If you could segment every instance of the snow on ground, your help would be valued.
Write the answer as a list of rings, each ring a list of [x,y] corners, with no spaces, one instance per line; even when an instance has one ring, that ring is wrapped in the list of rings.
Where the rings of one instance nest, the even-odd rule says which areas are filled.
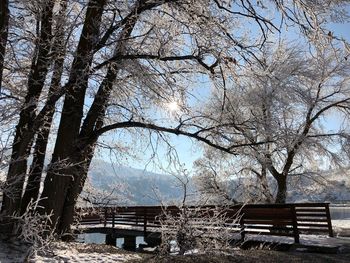
[[[330,237],[326,235],[307,235],[301,234],[300,237],[300,244],[303,245],[309,245],[327,247],[331,247],[345,245],[350,247],[350,238],[344,237]],[[247,235],[245,239],[246,241],[251,240],[259,241],[264,242],[270,242],[288,244],[293,244],[294,242],[294,237],[278,236],[256,235]]]
[[[350,219],[345,219],[343,220],[332,220],[332,227],[335,235],[338,236],[350,237]]]
[[[98,253],[97,252],[81,253],[77,253],[77,251],[73,249],[64,250],[56,251],[56,258],[51,258],[43,256],[36,256],[32,261],[38,263],[71,262],[86,262],[95,263],[103,262],[107,263],[122,262],[127,262],[132,259],[140,259],[140,257],[135,255],[125,254]]]
[[[128,262],[131,260],[141,259],[141,257],[135,253],[130,253],[112,246],[89,244],[56,242],[53,246],[51,253],[39,254],[30,259],[29,262],[36,263],[78,263],[82,262],[97,263],[102,262],[109,263]],[[9,263],[24,262],[27,254],[27,250],[26,247],[14,244],[8,244],[0,243],[0,263]]]
[[[342,228],[346,228],[350,229],[350,219],[343,219],[345,220],[340,219],[338,220],[332,220],[332,226],[335,227]]]
[[[15,263],[20,262],[43,263],[77,263],[84,262],[95,263],[104,262],[109,263],[128,262],[144,258],[139,254],[128,252],[112,246],[91,244],[57,242],[53,244],[51,252],[46,254],[40,253],[28,261],[25,261],[27,248],[18,244],[14,244],[0,243],[0,263]],[[333,238],[323,235],[300,235],[300,243],[303,245],[313,245],[325,247],[343,246],[350,252],[350,238]],[[258,235],[247,235],[245,240],[258,240],[267,242],[288,243],[293,244],[294,242],[293,238]]]
[[[92,263],[105,262],[127,262],[132,260],[141,259],[141,256],[135,253],[130,253],[115,247],[103,245],[90,244],[57,242],[54,245],[51,253],[46,255],[40,254],[37,255],[28,262],[37,263],[73,263],[88,262]],[[350,248],[350,219],[344,220],[332,220],[333,231],[338,238],[331,238],[325,235],[300,235],[300,243],[306,245],[336,246],[345,245]],[[9,263],[24,262],[26,257],[28,248],[15,243],[8,244],[0,242],[0,263]],[[246,240],[252,239],[267,242],[294,243],[294,239],[287,237],[279,237],[260,235],[247,235]]]

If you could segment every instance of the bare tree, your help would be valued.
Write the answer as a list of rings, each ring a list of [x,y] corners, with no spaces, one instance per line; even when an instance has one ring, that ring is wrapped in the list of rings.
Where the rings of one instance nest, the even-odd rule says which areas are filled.
[[[323,122],[335,116],[342,116],[343,120],[348,122],[350,101],[349,76],[349,63],[345,52],[330,47],[314,50],[311,54],[299,47],[286,46],[282,44],[275,51],[267,50],[263,58],[264,65],[253,65],[242,71],[236,81],[232,83],[232,87],[227,87],[226,97],[222,99],[219,94],[215,97],[209,107],[217,109],[217,116],[210,116],[215,120],[220,119],[231,120],[231,129],[225,127],[216,133],[226,140],[233,141],[239,144],[246,142],[252,143],[264,140],[268,143],[242,148],[231,167],[226,167],[231,175],[235,173],[248,175],[252,174],[258,178],[262,189],[269,199],[273,189],[268,190],[267,173],[275,179],[277,184],[277,191],[275,202],[282,203],[286,202],[287,186],[289,176],[301,176],[310,172],[317,172],[324,162],[332,165],[348,165],[348,148],[349,132],[347,127],[339,124],[337,128],[331,129]],[[225,105],[221,106],[224,99]]]
[[[231,156],[225,156],[225,154],[221,152],[211,151],[207,151],[203,157],[195,162],[196,171],[194,178],[195,185],[201,198],[208,200],[208,203],[213,205],[224,204],[235,204],[242,200],[242,198],[237,199],[237,188],[234,188],[230,179],[232,175],[230,167],[235,164],[230,163]],[[236,187],[243,187],[241,185]]]
[[[23,106],[20,113],[20,117],[17,125],[12,148],[12,154],[7,179],[10,184],[18,184],[18,190],[14,198],[8,198],[5,194],[3,202],[3,208],[11,214],[15,212],[20,205],[21,200],[22,188],[27,167],[27,159],[30,153],[30,149],[33,141],[33,136],[25,138],[25,133],[32,130],[32,121],[36,114],[35,113],[48,71],[51,62],[50,57],[50,53],[52,37],[52,29],[54,1],[44,1],[40,7],[38,3],[34,3],[32,7],[35,9],[35,14],[38,18],[36,28],[38,40],[36,41],[27,82],[28,91],[25,97]]]
[[[128,197],[128,189],[126,185],[121,183],[117,185],[113,184],[108,187],[108,189],[103,189],[94,186],[88,178],[85,183],[83,190],[80,195],[78,202],[80,207],[100,207],[117,206],[121,206],[126,205],[131,203],[131,201]]]
[[[0,2],[0,95],[2,90],[1,88],[2,86],[2,79],[5,56],[5,53],[7,41],[8,31],[9,13],[8,0],[7,0]]]

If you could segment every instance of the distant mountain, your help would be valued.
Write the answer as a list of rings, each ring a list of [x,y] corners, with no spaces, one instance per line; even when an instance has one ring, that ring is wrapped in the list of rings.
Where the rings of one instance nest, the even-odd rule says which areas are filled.
[[[125,203],[137,205],[159,205],[160,201],[165,202],[175,202],[181,198],[182,192],[180,188],[176,187],[177,181],[175,177],[168,175],[149,172],[145,170],[137,169],[129,167],[112,165],[113,164],[100,160],[95,160],[92,164],[88,175],[90,183],[94,188],[106,190],[105,193],[112,192],[127,200],[121,200],[122,203]]]
[[[345,170],[332,170],[321,172],[317,174],[312,174],[306,177],[297,178],[293,178],[290,182],[289,190],[287,198],[289,202],[300,202],[304,201],[321,202],[329,202],[333,203],[350,202],[350,178],[349,169]]]
[[[113,194],[118,196],[117,204],[138,205],[159,205],[161,201],[168,204],[175,203],[182,199],[182,189],[177,186],[179,182],[172,176],[164,174],[158,174],[139,169],[122,166],[116,166],[102,160],[94,160],[89,171],[89,181],[92,186],[97,189],[103,190],[105,195]],[[315,174],[304,177],[299,177],[291,178],[289,182],[287,202],[335,202],[350,201],[350,177],[346,172],[342,171],[332,170],[317,175]],[[249,192],[243,185],[248,185],[250,178],[242,179],[231,180],[228,184],[230,189],[235,190],[230,194],[239,200]],[[270,177],[269,183],[273,190],[276,182]],[[194,187],[192,185],[190,191],[193,191]],[[236,186],[241,185],[241,187]]]

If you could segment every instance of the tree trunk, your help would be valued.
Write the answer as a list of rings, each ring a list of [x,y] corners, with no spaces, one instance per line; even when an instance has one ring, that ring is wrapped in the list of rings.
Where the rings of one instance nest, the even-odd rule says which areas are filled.
[[[7,175],[6,184],[11,185],[12,195],[10,196],[4,194],[2,208],[2,210],[8,217],[19,211],[21,198],[25,176],[27,169],[27,161],[35,134],[34,132],[31,138],[23,135],[27,132],[31,130],[32,121],[35,116],[35,111],[37,107],[39,97],[43,88],[47,73],[51,62],[49,53],[50,51],[52,36],[52,20],[54,1],[46,1],[42,11],[40,36],[38,42],[38,50],[37,57],[33,58],[30,73],[28,79],[28,92],[25,98],[24,104],[20,113],[20,118],[17,125],[12,150],[11,161]]]
[[[57,229],[57,233],[66,233],[70,232],[70,227],[74,218],[74,209],[78,198],[82,190],[86,180],[88,171],[94,152],[96,142],[98,138],[91,140],[89,138],[94,131],[102,127],[105,114],[110,95],[113,88],[113,83],[117,76],[119,69],[119,65],[117,63],[109,65],[107,73],[99,88],[94,100],[83,123],[79,136],[81,143],[76,153],[78,156],[80,153],[80,160],[76,163],[81,163],[83,165],[77,166],[74,170],[73,181],[71,181],[66,197],[60,223]],[[114,54],[116,56],[124,54],[124,39],[127,39],[131,34],[138,19],[138,15],[134,15],[127,21],[119,37],[119,41]]]
[[[109,96],[113,86],[113,82],[117,75],[117,69],[113,67],[110,67],[105,78],[100,87],[97,93],[94,101],[83,124],[79,137],[80,137],[80,142],[77,146],[74,156],[79,156],[75,163],[79,164],[71,170],[71,175],[75,179],[71,181],[65,197],[64,205],[60,223],[57,227],[57,233],[63,234],[70,231],[70,225],[72,224],[74,215],[74,209],[78,198],[84,186],[88,171],[94,152],[96,142],[98,138],[91,140],[88,139],[89,137],[95,129],[99,129],[102,125]]]
[[[9,12],[8,4],[9,4],[8,0],[1,0],[0,3],[0,94],[2,90],[2,79],[3,73],[4,61],[5,57],[7,40],[8,36],[8,32]]]
[[[38,197],[40,188],[40,184],[44,165],[48,140],[50,133],[53,116],[55,112],[55,102],[48,111],[45,117],[45,122],[42,128],[38,133],[35,144],[32,163],[29,174],[26,188],[21,203],[21,214],[23,214],[31,200],[36,201]],[[53,74],[50,87],[48,94],[49,98],[58,91],[60,87],[60,83],[63,71],[65,50],[64,39],[65,34],[64,27],[65,19],[67,4],[67,0],[61,1],[61,7],[57,22],[56,20],[55,38],[53,46],[53,60],[55,61],[53,69]]]
[[[44,189],[42,194],[40,204],[44,209],[41,213],[49,213],[53,212],[52,221],[52,226],[58,226],[70,182],[75,179],[71,169],[76,169],[80,164],[70,162],[75,160],[74,156],[77,154],[76,149],[81,122],[83,115],[84,100],[89,78],[89,72],[93,57],[94,50],[99,38],[99,29],[104,6],[106,2],[105,0],[98,1],[90,0],[88,6],[80,40],[77,49],[76,56],[74,59],[69,80],[70,85],[65,98],[54,151],[44,184]]]
[[[287,191],[287,183],[286,176],[282,174],[277,180],[277,193],[275,201],[275,203],[279,203],[283,204],[286,203]]]
[[[266,166],[262,166],[260,180],[262,194],[264,198],[266,203],[273,203],[273,197],[270,191],[269,184],[268,186],[267,174],[267,170]]]
[[[40,185],[45,159],[48,140],[50,133],[53,116],[55,112],[54,105],[48,112],[45,119],[46,119],[43,128],[38,132],[34,149],[33,155],[33,159],[28,178],[26,189],[21,201],[21,213],[23,214],[31,200],[37,200],[39,193]],[[62,61],[58,63],[59,71],[55,71],[54,75],[50,89],[49,94],[54,92],[59,87],[59,83],[61,78],[63,67],[63,58]]]
[[[74,161],[80,164],[71,170],[71,173],[74,179],[70,183],[64,202],[63,209],[59,224],[56,229],[56,232],[60,234],[65,234],[70,233],[70,227],[74,219],[75,207],[78,198],[80,194],[83,189],[87,176],[89,167],[94,153],[95,143],[86,149],[85,153],[79,156],[80,158]]]

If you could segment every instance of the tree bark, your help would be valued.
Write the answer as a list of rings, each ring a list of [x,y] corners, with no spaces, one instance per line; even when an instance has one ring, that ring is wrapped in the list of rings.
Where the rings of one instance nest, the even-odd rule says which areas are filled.
[[[10,14],[8,6],[9,3],[8,0],[4,0],[0,1],[0,94],[2,90],[2,80],[4,63],[5,57],[7,40],[8,36],[8,30],[9,16]]]
[[[41,130],[38,131],[33,154],[33,159],[28,178],[26,189],[21,201],[21,215],[25,212],[27,207],[31,200],[36,201],[38,197],[40,188],[40,184],[44,165],[48,140],[50,133],[53,117],[55,110],[55,102],[45,116],[45,122]],[[64,60],[64,56],[66,52],[65,47],[65,41],[64,37],[65,35],[64,28],[67,4],[67,0],[63,0],[61,3],[61,7],[57,21],[56,20],[55,39],[53,45],[52,57],[54,61],[53,74],[48,94],[49,98],[58,91],[60,87],[60,83],[63,71]]]
[[[49,53],[50,51],[52,36],[52,21],[54,1],[45,1],[40,21],[41,27],[38,43],[38,52],[36,57],[32,61],[31,70],[28,79],[28,91],[20,114],[20,118],[17,125],[12,150],[11,161],[7,176],[6,183],[12,187],[13,191],[11,196],[4,195],[2,207],[2,210],[8,217],[15,213],[19,212],[21,198],[25,176],[27,169],[27,161],[35,134],[34,132],[31,138],[24,138],[23,136],[26,132],[31,130],[32,121],[35,116],[35,111],[37,107],[39,97],[43,88],[47,73],[51,62]]]
[[[57,228],[58,233],[66,233],[70,232],[70,227],[73,221],[74,213],[74,209],[78,198],[82,190],[86,180],[88,171],[94,152],[95,147],[98,137],[96,137],[92,140],[88,139],[94,131],[102,127],[109,98],[113,88],[113,83],[117,76],[119,69],[119,65],[116,63],[108,67],[107,73],[99,88],[94,100],[83,123],[79,136],[79,142],[76,154],[81,157],[75,162],[81,164],[73,169],[73,176],[74,180],[71,182],[65,199],[64,206],[60,222]],[[128,20],[119,36],[119,40],[116,48],[115,55],[122,55],[124,51],[124,45],[123,40],[128,38],[131,34],[137,21],[138,15],[130,16],[129,22]]]
[[[63,234],[70,231],[70,226],[73,222],[74,210],[77,200],[83,188],[94,152],[96,142],[98,138],[98,136],[92,140],[86,140],[92,133],[96,129],[98,129],[102,126],[109,95],[112,89],[114,81],[117,75],[117,70],[110,68],[106,76],[99,89],[93,104],[90,109],[82,127],[79,137],[80,138],[74,155],[79,157],[73,162],[77,164],[70,172],[73,179],[70,183],[65,197],[61,219],[59,224],[57,227],[57,233]]]
[[[83,189],[85,181],[87,177],[88,171],[94,153],[95,145],[94,144],[85,149],[84,154],[81,154],[78,158],[74,160],[74,162],[80,164],[70,169],[70,173],[74,179],[70,184],[64,201],[63,208],[59,223],[56,228],[56,232],[60,234],[65,234],[70,233],[70,227],[74,219],[75,207],[78,198],[80,194]]]
[[[277,180],[277,193],[275,201],[275,203],[279,203],[283,204],[286,203],[287,191],[287,181],[286,179],[287,177],[283,175],[281,175]]]
[[[263,165],[261,169],[260,182],[262,190],[262,194],[264,197],[266,203],[272,203],[273,201],[273,197],[270,191],[267,178],[267,169],[265,165]]]
[[[71,163],[77,159],[72,157],[77,154],[75,146],[78,142],[79,131],[83,114],[84,101],[89,77],[89,72],[91,65],[95,48],[99,37],[99,29],[101,22],[102,15],[106,0],[97,1],[95,0],[89,0],[84,24],[68,82],[70,85],[65,97],[63,108],[54,151],[44,184],[44,189],[41,197],[43,198],[40,202],[40,206],[44,207],[41,213],[48,213],[53,212],[52,221],[52,226],[58,226],[70,182],[74,179],[74,171],[72,174],[72,169],[76,169],[79,163]]]

